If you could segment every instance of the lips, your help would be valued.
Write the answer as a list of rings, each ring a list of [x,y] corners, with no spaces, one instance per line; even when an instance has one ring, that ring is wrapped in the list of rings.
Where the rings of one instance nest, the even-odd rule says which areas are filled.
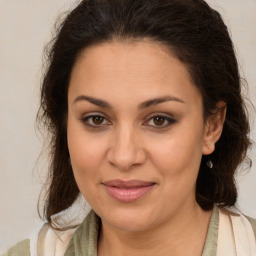
[[[139,180],[131,180],[127,181],[119,180],[111,180],[103,183],[107,193],[113,198],[121,202],[126,202],[126,203],[135,201],[147,194],[154,186],[156,184],[152,182],[143,181]]]

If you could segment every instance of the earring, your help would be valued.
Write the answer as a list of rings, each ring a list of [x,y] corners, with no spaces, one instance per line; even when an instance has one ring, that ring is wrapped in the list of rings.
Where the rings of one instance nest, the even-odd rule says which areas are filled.
[[[206,164],[208,168],[212,169],[213,167],[213,162],[210,160],[208,160]]]

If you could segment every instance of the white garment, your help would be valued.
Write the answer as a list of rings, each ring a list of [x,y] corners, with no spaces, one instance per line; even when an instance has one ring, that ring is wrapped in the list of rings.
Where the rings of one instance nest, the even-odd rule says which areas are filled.
[[[250,223],[246,217],[235,209],[236,208],[230,209],[222,208],[224,209],[219,209],[219,226],[217,248],[217,256],[256,256],[256,245],[254,233]]]
[[[70,229],[63,231],[59,231],[52,229],[46,222],[32,234],[30,238],[30,246],[31,256],[63,256],[65,252],[71,238],[76,230],[76,228]],[[90,205],[86,202],[84,198],[80,195],[72,205],[72,206],[65,210],[51,217],[54,226],[59,227],[66,225],[73,226],[77,226],[81,224],[91,209]]]

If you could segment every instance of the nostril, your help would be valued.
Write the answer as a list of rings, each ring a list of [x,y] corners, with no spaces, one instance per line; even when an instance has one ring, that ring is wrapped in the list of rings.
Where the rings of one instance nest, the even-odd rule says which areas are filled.
[[[112,142],[107,153],[107,159],[111,165],[115,165],[118,169],[123,170],[128,170],[132,167],[143,164],[145,162],[146,156],[144,151],[143,146],[140,142],[139,136],[133,128],[128,125],[123,124],[119,126],[118,130],[116,130],[111,142]]]
[[[112,149],[111,151],[110,149],[107,155],[107,159],[109,162],[111,164],[117,167],[118,169],[126,171],[135,166],[140,165],[144,163],[146,158],[146,154],[140,149],[129,150],[129,152],[126,148],[126,151],[116,150]]]

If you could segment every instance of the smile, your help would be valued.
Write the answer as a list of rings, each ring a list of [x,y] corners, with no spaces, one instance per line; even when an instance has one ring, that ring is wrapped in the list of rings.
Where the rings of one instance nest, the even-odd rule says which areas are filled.
[[[124,181],[120,180],[112,180],[103,183],[108,194],[115,199],[121,202],[125,202],[126,203],[135,201],[147,194],[154,186],[156,184],[152,182],[148,182],[137,180]]]

